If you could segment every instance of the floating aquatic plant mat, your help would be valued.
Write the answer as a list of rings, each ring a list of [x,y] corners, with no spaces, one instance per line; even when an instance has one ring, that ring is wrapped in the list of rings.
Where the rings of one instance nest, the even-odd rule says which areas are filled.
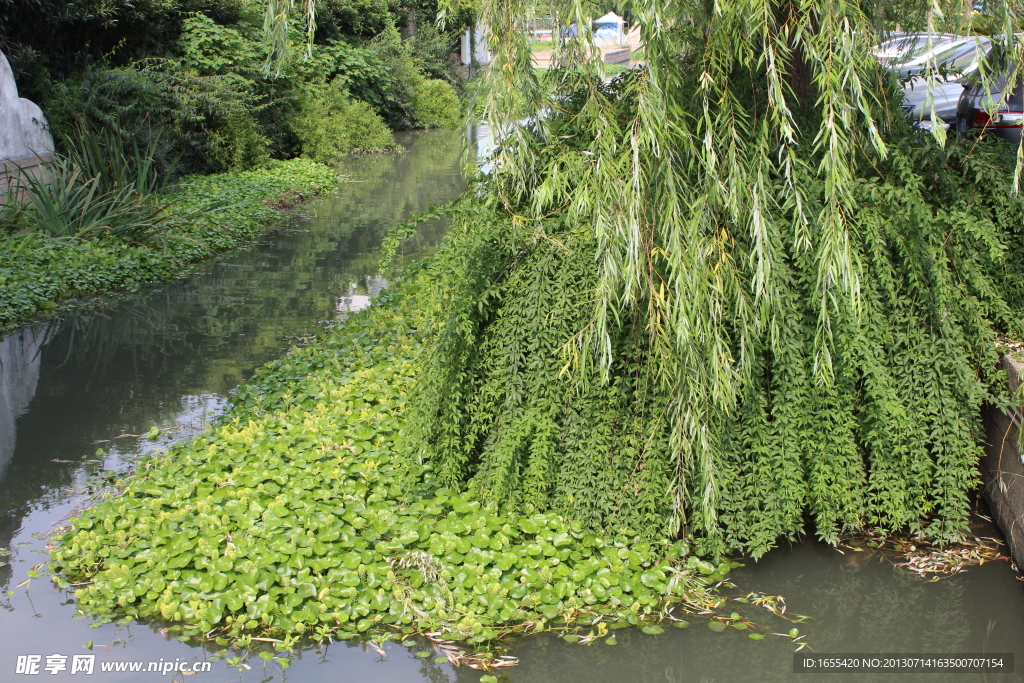
[[[995,561],[1012,561],[1005,551],[1005,544],[1002,540],[991,537],[974,537],[963,543],[938,546],[919,539],[910,539],[874,532],[865,532],[843,539],[838,546],[862,554],[864,562],[875,558],[892,563],[896,567],[935,581],[966,571],[967,567]]]
[[[104,621],[132,619],[160,621],[183,639],[203,639],[247,649],[268,642],[278,649],[290,649],[301,640],[364,639],[379,649],[385,640],[428,638],[438,657],[479,666],[509,665],[488,644],[507,635],[553,631],[586,642],[624,625],[659,634],[662,622],[684,611],[716,614],[727,602],[718,592],[734,563],[711,564],[689,554],[685,542],[642,538],[631,528],[600,536],[558,513],[504,514],[483,506],[468,493],[438,488],[428,468],[399,458],[392,448],[410,387],[415,383],[429,305],[414,295],[422,275],[408,278],[369,312],[357,315],[310,347],[294,348],[239,389],[220,424],[161,455],[141,461],[132,476],[119,483],[96,504],[71,518],[51,553],[56,582],[73,590],[79,609]],[[714,623],[754,623],[727,616]]]

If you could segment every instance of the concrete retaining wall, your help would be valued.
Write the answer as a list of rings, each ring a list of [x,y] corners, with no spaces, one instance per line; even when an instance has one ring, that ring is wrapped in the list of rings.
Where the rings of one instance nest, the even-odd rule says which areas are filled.
[[[604,54],[604,64],[629,64],[631,52],[630,48],[623,48],[625,49],[607,50]]]
[[[1021,415],[1019,410],[1008,411],[992,406],[986,406],[983,415],[985,434],[985,456],[981,459],[980,467],[983,483],[983,494],[994,516],[996,522],[1003,532],[1009,545],[1009,549],[1018,567],[1024,569],[1024,464],[1017,446]],[[1019,377],[1024,364],[1004,355],[1002,366],[1008,373],[1011,391],[1015,391],[1020,383]]]

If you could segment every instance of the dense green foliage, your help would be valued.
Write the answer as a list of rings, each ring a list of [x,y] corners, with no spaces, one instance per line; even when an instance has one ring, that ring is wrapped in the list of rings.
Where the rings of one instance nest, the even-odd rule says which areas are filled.
[[[461,120],[461,104],[454,88],[447,81],[436,80],[425,80],[415,87],[411,94],[413,107],[417,114],[417,124],[424,127],[450,127],[455,125]]]
[[[331,160],[348,151],[387,148],[377,117],[394,129],[438,125],[438,111],[413,96],[425,79],[442,79],[460,91],[462,74],[452,54],[458,43],[459,20],[440,33],[430,23],[434,10],[430,3],[375,0],[323,3],[315,10],[320,31],[309,55],[295,54],[270,75],[265,70],[268,48],[262,15],[267,5],[250,0],[212,0],[206,4],[183,0],[127,5],[121,2],[57,6],[20,0],[6,0],[5,4],[19,20],[10,24],[0,11],[0,34],[23,95],[41,105],[60,143],[74,125],[101,126],[154,151],[162,172],[205,173],[258,167],[270,158],[306,157]],[[399,31],[418,19],[422,29],[403,40]],[[125,35],[123,28],[148,21],[154,24]],[[297,34],[302,22],[294,18],[285,35]],[[427,108],[417,113],[417,103]]]
[[[144,284],[181,276],[195,263],[215,252],[226,250],[257,237],[266,226],[281,216],[272,204],[281,201],[290,202],[332,188],[338,180],[334,170],[306,159],[275,163],[261,170],[183,178],[183,184],[161,200],[167,219],[156,239],[143,244],[124,241],[132,235],[91,234],[92,239],[56,239],[45,233],[29,229],[24,235],[0,237],[0,329],[22,324],[38,314],[52,312],[62,300],[136,290]]]
[[[952,542],[966,533],[968,496],[978,455],[978,409],[984,399],[1002,400],[994,373],[996,333],[1021,334],[1012,312],[1021,302],[1018,249],[1023,205],[1015,192],[1021,166],[1000,143],[947,142],[943,126],[933,126],[926,140],[904,120],[899,85],[871,54],[885,26],[966,30],[962,6],[952,2],[848,3],[741,0],[626,3],[644,42],[645,67],[608,86],[581,0],[552,2],[555,26],[579,29],[554,46],[551,71],[538,75],[521,22],[527,2],[483,0],[480,11],[494,55],[482,110],[498,140],[490,179],[461,207],[447,277],[439,288],[445,313],[408,449],[436,467],[443,483],[473,486],[484,499],[514,510],[526,504],[576,511],[598,529],[643,518],[648,532],[694,538],[701,552],[745,551],[759,556],[781,539],[809,530],[828,541],[870,525]],[[1000,49],[1020,51],[1009,6],[999,5]]]
[[[352,317],[345,326],[271,364],[239,389],[219,427],[144,462],[116,493],[73,519],[53,557],[53,565],[67,581],[88,583],[75,591],[76,605],[95,616],[155,619],[190,637],[212,632],[224,643],[253,636],[335,638],[410,633],[442,633],[475,644],[513,633],[590,628],[600,619],[602,633],[608,625],[645,625],[653,633],[667,606],[684,600],[699,601],[732,565],[713,566],[686,555],[685,543],[636,539],[637,530],[625,528],[604,536],[595,535],[578,519],[526,510],[512,516],[482,505],[471,495],[439,487],[432,469],[395,457],[395,435],[409,427],[405,399],[415,382],[433,307],[417,292],[424,278],[409,276],[369,312]]]
[[[100,237],[110,237],[127,242],[146,242],[159,238],[174,219],[156,194],[166,186],[166,177],[158,173],[153,156],[135,147],[129,152],[120,137],[106,132],[94,133],[78,130],[74,139],[67,141],[67,153],[57,153],[52,163],[47,166],[46,178],[25,174],[20,181],[25,196],[23,201],[12,201],[0,210],[0,224],[13,233],[27,232],[54,238],[86,239]]]
[[[784,168],[771,168],[759,182],[780,213],[762,223],[763,233],[741,231],[726,215],[692,233],[693,245],[657,231],[635,244],[607,222],[618,207],[600,205],[603,189],[595,187],[601,149],[627,144],[649,75],[634,70],[609,86],[588,85],[512,144],[503,159],[517,158],[521,174],[490,177],[456,209],[451,242],[439,266],[443,321],[423,381],[407,449],[433,466],[441,482],[450,486],[470,485],[483,499],[513,511],[529,506],[573,515],[597,530],[626,524],[654,536],[682,530],[705,552],[743,551],[758,555],[806,528],[829,541],[869,525],[950,541],[966,532],[969,488],[975,483],[981,402],[999,399],[996,333],[1021,334],[1018,312],[1024,300],[1021,242],[1024,201],[1011,193],[1015,153],[999,141],[958,141],[943,148],[899,119],[891,120],[886,160],[860,158],[849,182],[844,246],[857,275],[857,303],[833,291],[828,343],[821,343],[820,260],[803,242],[823,227],[817,222],[828,201],[825,181],[799,165],[802,204],[787,200]],[[644,250],[653,283],[595,320],[595,303],[609,274],[605,251]],[[677,316],[673,324],[713,325],[689,347],[664,336],[665,316]],[[576,341],[600,325],[607,335],[597,353]],[[674,169],[695,189],[706,169],[696,164]],[[673,209],[667,195],[649,206],[654,222]],[[685,266],[671,261],[669,251],[702,261]],[[680,452],[680,439],[688,432],[696,440]],[[828,349],[830,374],[823,373],[822,349]],[[693,364],[687,376],[676,375],[680,363]],[[684,281],[695,299],[680,301]],[[605,110],[600,127],[592,126],[597,109]]]
[[[220,171],[258,166],[268,159],[267,141],[250,112],[255,104],[253,96],[240,88],[225,74],[203,74],[181,69],[176,61],[164,59],[147,59],[119,68],[87,71],[56,85],[51,97],[44,103],[49,120],[59,143],[72,136],[74,127],[103,128],[153,150],[164,174],[176,170],[184,173]]]
[[[869,54],[886,8],[812,1],[797,8],[776,0],[634,4],[650,65],[604,85],[605,69],[585,27],[583,2],[555,3],[560,22],[585,28],[555,47],[554,69],[539,79],[519,24],[523,3],[483,2],[496,55],[483,109],[500,138],[492,169],[455,208],[451,245],[438,258],[427,291],[369,316],[312,351],[295,351],[239,393],[229,423],[143,467],[118,495],[75,520],[54,560],[67,579],[93,581],[76,593],[82,608],[104,616],[154,617],[184,625],[186,636],[216,629],[226,638],[310,633],[322,638],[374,632],[444,630],[475,642],[553,622],[563,627],[599,615],[634,624],[703,585],[691,569],[717,570],[683,554],[761,553],[808,530],[829,542],[869,525],[948,542],[963,538],[978,452],[979,408],[1003,391],[994,368],[998,332],[1020,336],[1022,199],[1012,192],[1018,163],[1000,142],[946,141],[938,126],[927,138],[902,119],[896,86]],[[419,90],[452,87],[418,69],[410,47],[391,26],[363,47],[337,43],[275,73],[301,92],[286,105],[294,122],[269,136],[280,148],[324,150],[358,78],[315,65],[342,58],[384,71],[364,98],[389,124],[414,125],[445,117],[423,109]],[[262,79],[196,47],[195,62],[210,61],[208,77]],[[235,36],[196,20],[211,44],[235,45]],[[251,98],[273,109],[274,91],[255,89]],[[279,57],[292,36],[286,21],[277,33]]]
[[[309,89],[300,99],[299,113],[290,121],[290,127],[300,142],[303,154],[315,160],[327,163],[337,162],[343,154],[355,151],[377,151],[388,150],[394,146],[392,134],[384,122],[366,102],[349,99],[343,90],[332,84],[323,88]]]

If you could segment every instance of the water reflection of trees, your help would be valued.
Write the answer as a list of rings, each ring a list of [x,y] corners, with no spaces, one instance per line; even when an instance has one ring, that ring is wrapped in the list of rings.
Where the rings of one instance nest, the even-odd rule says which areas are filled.
[[[1012,652],[1019,649],[1019,635],[1024,627],[1024,616],[1019,608],[1019,586],[1004,563],[972,568],[965,573],[934,583],[895,571],[890,564],[863,562],[822,546],[808,545],[774,550],[762,562],[739,572],[736,580],[746,589],[785,594],[791,609],[813,618],[799,627],[814,651],[824,653],[931,653]],[[511,654],[520,657],[520,666],[508,671],[510,683],[620,682],[629,680],[698,683],[702,681],[847,681],[850,675],[793,674],[794,646],[784,638],[770,636],[762,641],[751,641],[743,631],[711,632],[701,618],[691,618],[690,629],[670,629],[656,638],[632,629],[616,631],[618,645],[571,645],[554,636],[527,638],[514,647]],[[893,674],[856,674],[857,681],[879,683],[894,680]],[[936,680],[932,674],[902,674],[901,682]],[[943,675],[944,680],[984,680],[976,674]],[[1018,681],[1019,675],[987,676],[988,681]],[[781,621],[775,630],[788,630],[789,626]],[[757,619],[768,626],[774,623],[762,617]],[[457,680],[477,680],[468,675]]]

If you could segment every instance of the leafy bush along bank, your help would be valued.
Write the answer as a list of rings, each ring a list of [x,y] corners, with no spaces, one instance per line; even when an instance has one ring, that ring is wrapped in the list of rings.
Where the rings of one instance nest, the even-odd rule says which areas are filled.
[[[416,294],[420,280],[397,285],[402,291],[314,345],[272,363],[239,391],[222,425],[156,459],[144,461],[120,492],[73,519],[52,559],[64,582],[91,582],[74,592],[79,608],[94,615],[162,620],[188,637],[214,632],[222,642],[256,636],[337,638],[394,633],[448,633],[452,638],[478,644],[507,634],[591,626],[599,617],[607,624],[636,624],[656,633],[666,604],[704,598],[707,584],[720,580],[730,565],[714,566],[686,556],[683,542],[638,540],[630,529],[604,538],[557,514],[502,515],[459,492],[437,488],[431,470],[398,458],[391,445],[403,425],[403,407],[416,378],[429,304]]]
[[[257,237],[268,224],[281,216],[270,204],[282,201],[292,201],[335,187],[337,174],[324,165],[308,160],[298,159],[286,162],[276,162],[264,169],[185,178],[182,186],[168,196],[171,218],[167,231],[146,245],[129,244],[115,237],[91,240],[55,239],[39,234],[0,238],[0,330],[22,324],[34,316],[54,310],[59,302],[78,297],[136,290],[145,283],[179,277],[192,264],[209,256],[210,252],[226,250]],[[216,205],[223,207],[214,211],[203,210]]]
[[[317,41],[308,56],[293,48],[292,57],[266,72],[267,37],[264,31],[265,3],[248,0],[215,1],[199,13],[194,5],[170,0],[160,13],[175,16],[152,41],[137,42],[138,35],[117,36],[127,17],[109,18],[101,26],[75,27],[84,18],[69,16],[57,20],[29,2],[14,0],[21,21],[8,22],[0,16],[0,34],[9,40],[5,47],[23,94],[41,105],[60,144],[78,126],[101,127],[152,151],[162,172],[207,173],[259,167],[270,158],[283,159],[301,156],[324,162],[349,151],[393,147],[392,130],[455,124],[459,118],[463,72],[451,53],[458,49],[460,18],[440,33],[427,21],[414,35],[403,40],[396,26],[408,26],[408,9],[393,3],[376,3],[374,12],[364,7],[353,16],[340,16],[338,5],[317,8]],[[143,21],[161,22],[150,9],[142,11]],[[430,7],[417,4],[422,17],[434,15]],[[54,40],[63,43],[63,50],[53,51]],[[97,46],[113,41],[97,55]]]

